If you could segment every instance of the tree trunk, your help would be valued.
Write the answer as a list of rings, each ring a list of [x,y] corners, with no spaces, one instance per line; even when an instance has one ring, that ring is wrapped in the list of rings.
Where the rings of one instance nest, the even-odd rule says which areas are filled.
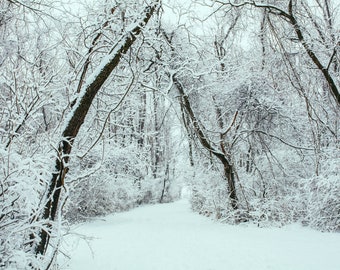
[[[175,85],[178,90],[182,100],[185,111],[188,115],[191,121],[195,131],[202,146],[209,151],[209,153],[213,155],[219,159],[223,165],[225,178],[226,178],[229,190],[230,203],[233,209],[236,210],[238,209],[238,200],[237,193],[235,185],[235,180],[232,166],[227,157],[226,158],[226,154],[214,148],[208,140],[198,122],[193,111],[189,100],[184,91],[183,86],[174,74],[173,77],[173,81]]]
[[[52,222],[56,219],[58,210],[60,207],[59,202],[64,181],[65,176],[68,170],[67,164],[68,164],[73,143],[84,121],[90,107],[96,95],[113,70],[116,68],[119,63],[122,56],[129,50],[144,27],[148,22],[158,5],[158,1],[156,1],[154,5],[146,7],[142,15],[140,20],[135,22],[133,29],[123,35],[110,52],[107,58],[104,59],[98,69],[94,71],[95,76],[93,80],[89,82],[84,90],[84,93],[75,104],[73,109],[72,116],[62,134],[62,140],[58,148],[58,155],[55,166],[55,171],[52,175],[46,196],[47,201],[44,208],[41,219],[46,220],[45,228],[41,229],[39,233],[39,241],[35,249],[35,253],[44,255],[46,252],[50,238],[50,234],[52,227]]]
[[[296,34],[298,38],[305,50],[307,54],[316,66],[321,72],[323,75],[329,87],[330,91],[338,105],[339,107],[340,103],[340,93],[335,81],[329,71],[329,67],[323,65],[320,60],[312,49],[307,43],[303,35],[300,27],[292,13],[290,13],[290,21],[294,28]],[[339,43],[335,46],[340,46],[340,42],[337,42]],[[336,47],[333,52],[336,53]]]

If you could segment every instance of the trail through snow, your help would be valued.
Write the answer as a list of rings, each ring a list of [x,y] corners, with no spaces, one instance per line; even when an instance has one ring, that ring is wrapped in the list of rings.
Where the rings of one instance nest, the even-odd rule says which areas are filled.
[[[73,228],[73,234],[67,236],[63,245],[64,252],[70,256],[71,260],[67,262],[61,262],[62,269],[79,270],[201,270],[269,270],[340,270],[340,233],[322,233],[295,225],[282,228],[261,228],[243,225],[233,226],[218,223],[191,212],[188,202],[183,200],[174,203],[141,207],[124,213],[115,214],[93,222],[84,224]],[[86,242],[81,235],[87,236]]]

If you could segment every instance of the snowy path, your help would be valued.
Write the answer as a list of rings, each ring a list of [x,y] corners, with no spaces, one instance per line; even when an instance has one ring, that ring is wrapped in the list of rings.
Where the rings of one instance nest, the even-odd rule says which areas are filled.
[[[180,201],[175,203],[141,207],[125,213],[120,213],[107,217],[103,220],[85,224],[74,229],[75,233],[83,234],[94,238],[88,243],[75,235],[66,237],[64,248],[72,258],[68,265],[62,265],[62,269],[83,270],[184,270],[265,270],[269,269],[278,270],[340,270],[340,234],[322,233],[292,225],[282,229],[263,229],[255,227],[237,226],[230,226],[217,223],[191,212],[187,201]]]

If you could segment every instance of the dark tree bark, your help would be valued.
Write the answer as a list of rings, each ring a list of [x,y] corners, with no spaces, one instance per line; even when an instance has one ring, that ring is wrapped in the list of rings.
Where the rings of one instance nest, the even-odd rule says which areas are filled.
[[[223,147],[222,148],[222,152],[217,149],[210,143],[208,139],[205,135],[193,111],[188,97],[185,93],[184,88],[182,84],[175,74],[169,76],[171,80],[172,80],[180,95],[180,104],[182,112],[187,115],[190,120],[193,127],[194,131],[198,138],[202,146],[209,151],[210,155],[212,155],[219,159],[223,165],[224,173],[228,185],[230,202],[233,209],[236,210],[238,209],[238,200],[236,188],[235,183],[235,177],[232,164],[229,160]],[[164,30],[162,33],[171,48],[172,51],[175,55],[175,50],[171,43],[171,39]],[[228,36],[233,26],[232,26],[226,37]],[[184,123],[188,124],[184,117]],[[215,44],[216,48],[220,48],[217,45]],[[223,146],[223,144],[220,145]]]
[[[340,92],[338,86],[329,69],[331,63],[340,45],[340,43],[334,44],[333,54],[330,59],[328,65],[324,65],[320,59],[317,55],[315,50],[308,43],[305,38],[303,33],[303,29],[299,23],[293,11],[294,7],[293,0],[289,0],[288,5],[288,12],[274,5],[264,4],[260,2],[250,1],[246,1],[239,4],[233,3],[230,1],[227,3],[223,3],[223,5],[230,5],[234,7],[241,7],[247,5],[251,5],[255,7],[265,9],[270,14],[274,15],[279,16],[284,20],[291,24],[299,42],[300,42],[309,57],[317,68],[322,74],[329,88],[329,91],[334,98],[338,106],[340,105]],[[326,4],[326,13],[330,13],[328,4]],[[332,22],[328,20],[328,23],[332,24]],[[321,29],[315,29],[318,31]]]
[[[323,75],[330,89],[330,91],[339,106],[340,104],[340,93],[335,81],[334,80],[330,72],[329,71],[329,65],[328,67],[323,65],[320,60],[312,49],[307,43],[301,30],[301,28],[291,10],[290,8],[289,13],[290,22],[293,26],[298,39],[304,48],[306,52],[310,58]],[[339,42],[336,46],[340,46]],[[336,52],[336,48],[335,47],[334,52]]]
[[[45,254],[48,246],[52,227],[51,221],[56,219],[59,207],[59,203],[65,176],[68,170],[67,164],[69,161],[73,143],[84,121],[90,107],[96,95],[113,70],[117,67],[123,55],[128,51],[135,41],[137,37],[141,32],[143,28],[148,22],[159,4],[156,0],[154,5],[146,7],[142,15],[133,28],[127,33],[123,35],[110,52],[111,59],[104,64],[95,77],[86,87],[83,95],[74,106],[72,116],[62,134],[62,140],[59,145],[58,150],[58,157],[56,158],[55,171],[52,175],[46,196],[47,201],[44,208],[41,218],[46,221],[46,228],[41,230],[39,233],[39,241],[35,249],[35,254]]]
[[[184,93],[184,88],[180,81],[179,81],[174,74],[172,78],[182,100],[185,111],[189,117],[193,126],[195,132],[202,146],[209,151],[209,153],[219,159],[223,165],[224,170],[224,174],[226,178],[229,190],[229,194],[231,205],[234,210],[238,210],[238,200],[235,183],[235,178],[232,164],[228,159],[225,152],[223,144],[221,145],[222,149],[222,152],[216,149],[209,141],[205,135],[192,109],[188,96]]]
[[[166,184],[167,184],[168,181],[169,183],[169,163],[167,163],[166,166],[165,173],[163,181],[163,185],[161,195],[159,202],[162,203],[163,203],[164,197],[168,190],[168,188]]]
[[[189,127],[190,120],[188,116],[185,112],[185,109],[183,105],[183,101],[181,99],[180,103],[181,115],[183,124],[187,132],[188,141],[189,153],[189,159],[191,167],[194,167],[194,161],[193,150],[192,133]]]

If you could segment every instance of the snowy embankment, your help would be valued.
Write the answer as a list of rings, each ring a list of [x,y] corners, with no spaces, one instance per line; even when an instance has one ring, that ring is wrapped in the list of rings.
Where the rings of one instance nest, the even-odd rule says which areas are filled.
[[[191,212],[188,201],[180,201],[174,203],[141,207],[128,212],[112,215],[100,220],[78,226],[73,229],[73,234],[67,236],[63,245],[63,249],[72,259],[66,263],[61,263],[61,269],[82,270],[135,270],[221,270],[225,269],[236,270],[264,270],[268,269],[279,270],[340,270],[340,234],[322,233],[295,225],[282,228],[259,228],[247,225],[231,226],[218,223]]]

